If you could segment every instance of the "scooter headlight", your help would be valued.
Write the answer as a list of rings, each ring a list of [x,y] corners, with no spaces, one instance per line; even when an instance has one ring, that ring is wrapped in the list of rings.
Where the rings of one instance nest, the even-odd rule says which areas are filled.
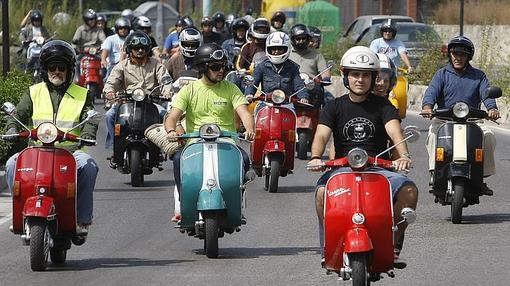
[[[133,100],[138,101],[143,101],[145,97],[145,91],[144,93],[143,89],[138,88],[133,91],[132,96]]]
[[[354,213],[352,217],[352,222],[355,224],[363,224],[365,222],[365,218],[363,214],[361,213]]]
[[[285,98],[286,97],[284,92],[281,90],[274,90],[272,93],[271,98],[273,102],[277,104],[282,104],[280,103],[284,102]]]
[[[349,152],[347,156],[349,165],[353,168],[360,168],[364,167],[367,163],[368,159],[368,155],[366,151],[362,149],[358,148],[355,148],[350,151]]]
[[[205,124],[200,127],[199,132],[200,137],[204,139],[214,139],[219,137],[221,133],[220,128],[215,124]]]
[[[461,119],[466,117],[469,113],[469,106],[465,103],[463,102],[459,102],[455,104],[453,108],[453,113],[456,117]]]
[[[37,129],[37,136],[40,141],[46,144],[53,143],[56,139],[58,134],[58,130],[56,126],[54,124],[49,122],[45,122],[40,124]]]
[[[39,45],[43,45],[45,40],[44,37],[40,37],[42,36],[36,38],[36,43]]]
[[[97,49],[93,47],[91,47],[92,48],[89,48],[88,52],[90,53],[88,54],[95,55],[97,53]]]

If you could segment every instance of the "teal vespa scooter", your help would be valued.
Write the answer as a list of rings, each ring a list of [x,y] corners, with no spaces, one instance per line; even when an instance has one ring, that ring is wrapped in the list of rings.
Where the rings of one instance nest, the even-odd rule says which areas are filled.
[[[180,196],[181,214],[181,219],[177,226],[181,232],[204,240],[204,250],[208,258],[216,258],[218,254],[218,238],[223,237],[225,232],[231,234],[240,231],[240,226],[246,222],[242,218],[242,207],[244,203],[244,192],[246,183],[254,179],[256,174],[252,171],[244,174],[242,154],[238,146],[234,145],[234,139],[240,138],[237,133],[222,131],[216,124],[205,124],[196,132],[185,134],[178,137],[185,139],[195,139],[196,142],[189,144],[183,149],[180,162],[181,174],[181,192]]]

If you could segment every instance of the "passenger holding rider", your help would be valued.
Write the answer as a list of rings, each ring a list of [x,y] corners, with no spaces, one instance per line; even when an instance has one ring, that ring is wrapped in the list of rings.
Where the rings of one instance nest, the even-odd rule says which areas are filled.
[[[63,131],[70,130],[70,121],[73,126],[86,119],[88,111],[95,109],[87,90],[73,83],[74,66],[76,62],[74,49],[66,42],[59,40],[54,40],[47,43],[42,47],[40,57],[43,82],[32,85],[21,98],[17,106],[16,117],[29,128],[33,128],[44,122],[55,122],[57,127]],[[83,151],[79,145],[67,142],[59,145],[72,153],[76,160],[77,166],[77,235],[86,236],[88,232],[88,226],[92,223],[93,211],[93,196],[98,168],[96,163],[92,157]],[[19,153],[15,153],[6,163],[6,178],[9,189],[12,193],[14,180],[15,166]],[[95,139],[98,126],[88,121],[79,129],[78,136],[85,139]],[[16,134],[22,129],[12,117],[6,124],[7,134]]]
[[[407,51],[405,45],[399,40],[395,39],[397,32],[397,27],[395,21],[389,18],[385,23],[382,24],[380,29],[381,37],[376,39],[372,41],[370,45],[370,49],[375,53],[381,53],[387,55],[394,63],[397,67],[401,66],[400,58],[404,62],[407,67],[407,72],[411,73],[413,69],[407,55]]]
[[[266,40],[270,32],[270,24],[268,20],[264,18],[258,18],[251,24],[249,33],[251,33],[252,41],[245,44],[241,49],[240,54],[237,60],[236,65],[236,70],[240,70],[242,69],[249,70],[254,67],[252,61],[253,61],[255,54],[260,53],[265,53],[266,44]]]
[[[266,93],[279,89],[283,91],[288,96],[296,92],[301,103],[308,103],[308,94],[307,90],[303,88],[304,84],[299,73],[299,66],[293,61],[288,59],[291,52],[291,41],[288,35],[282,32],[275,32],[270,34],[266,41],[266,59],[256,67],[253,75],[254,81],[252,85],[246,87],[245,93],[248,100],[251,100],[255,94],[257,85],[261,84],[261,90]]]
[[[107,68],[107,72],[106,77],[110,75],[111,71],[116,64],[121,60],[121,55],[123,52],[124,46],[124,42],[130,30],[130,24],[128,20],[122,17],[115,21],[115,34],[106,38],[101,47],[102,48],[101,57],[101,64],[103,68]]]
[[[488,78],[484,72],[470,65],[470,60],[472,60],[475,50],[474,45],[470,39],[464,36],[458,36],[450,40],[447,47],[449,63],[435,74],[431,82],[424,95],[422,105],[422,113],[424,117],[431,118],[432,110],[436,104],[438,109],[452,108],[459,101],[467,103],[472,108],[480,108],[482,101],[488,111],[488,117],[493,120],[498,120],[500,116],[495,99],[487,99],[483,100],[485,92],[490,85]],[[496,141],[495,134],[482,123],[478,123],[482,130],[484,136],[483,163],[484,178],[490,176],[496,173],[494,156]],[[430,185],[432,186],[433,171],[435,167],[435,156],[437,132],[439,127],[444,123],[444,120],[434,118],[430,127],[426,143],[427,150],[429,154],[429,169],[431,173],[431,180]],[[482,195],[493,196],[493,191],[484,183],[480,191]]]
[[[165,66],[173,80],[177,80],[181,75],[184,71],[193,69],[193,63],[195,56],[196,51],[200,45],[202,41],[202,36],[200,32],[194,28],[190,27],[184,29],[179,36],[179,53],[173,55],[167,62]]]
[[[369,156],[375,156],[388,148],[388,138],[395,142],[399,142],[403,139],[398,112],[389,101],[373,94],[372,90],[379,71],[379,61],[376,54],[366,47],[357,46],[350,49],[343,55],[340,68],[343,76],[343,84],[350,92],[345,95],[327,103],[322,112],[312,146],[311,159],[308,164],[310,169],[314,171],[323,171],[321,158],[332,133],[334,136],[335,158],[345,157],[352,148],[357,147],[365,149]],[[416,208],[418,193],[416,185],[404,175],[384,169],[373,167],[373,171],[381,174],[388,178],[393,195],[395,224],[399,219],[401,210],[405,207]],[[326,182],[335,173],[351,171],[351,168],[338,168],[325,172],[317,183],[315,200],[319,226],[320,242],[323,247],[324,194]],[[394,148],[400,157],[396,160],[396,171],[408,170],[411,166],[411,160],[406,143],[401,143]],[[395,236],[395,254],[398,256],[402,248],[405,230],[408,223],[398,224],[398,229]],[[383,158],[390,159],[386,153]]]
[[[125,42],[125,47],[128,58],[120,61],[113,69],[105,84],[103,91],[108,103],[114,103],[117,99],[117,93],[125,91],[133,91],[137,88],[141,88],[147,91],[152,91],[155,87],[160,85],[164,76],[168,74],[165,67],[159,63],[157,59],[153,58],[151,49],[152,45],[150,39],[147,34],[137,31],[128,35]],[[113,104],[111,108],[105,113],[105,119],[107,130],[107,134],[105,148],[112,148],[113,142],[114,126],[116,113],[118,108],[118,104]],[[171,98],[171,86],[163,86],[161,93],[162,97]],[[158,108],[162,121],[166,110],[163,106],[156,104]],[[158,90],[153,94],[158,95]]]

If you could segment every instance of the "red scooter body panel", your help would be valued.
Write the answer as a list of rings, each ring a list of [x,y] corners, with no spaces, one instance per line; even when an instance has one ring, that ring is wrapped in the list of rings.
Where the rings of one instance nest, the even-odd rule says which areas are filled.
[[[22,151],[17,159],[14,179],[15,183],[13,198],[13,223],[14,233],[19,234],[23,233],[23,219],[24,212],[36,214],[47,213],[52,213],[45,211],[34,211],[36,201],[42,196],[46,196],[52,198],[58,222],[57,233],[74,233],[76,228],[76,199],[77,177],[76,162],[72,154],[68,151],[64,149],[52,147],[29,147]],[[38,195],[37,190],[43,186],[46,190],[43,195]],[[41,208],[48,207],[48,200],[43,198]],[[19,184],[19,192],[17,195],[16,184]]]
[[[46,218],[54,214],[55,210],[53,197],[45,196],[32,196],[27,199],[24,206],[23,213],[23,217],[39,217]]]
[[[81,74],[79,80],[79,85],[84,86],[89,83],[94,83],[101,87],[102,87],[103,83],[101,72],[101,61],[100,57],[95,55],[85,54],[80,61],[80,66]]]
[[[372,172],[350,172],[333,175],[327,183],[325,194],[325,216],[324,220],[325,236],[324,248],[327,269],[338,271],[343,267],[343,252],[365,252],[370,251],[369,271],[375,273],[385,272],[393,268],[393,234],[392,230],[393,222],[393,212],[391,191],[389,181],[382,175]],[[352,219],[354,213],[363,213],[366,222],[360,225],[354,224]]]
[[[302,108],[296,107],[297,123],[297,128],[300,129],[308,129],[312,130],[312,137],[315,133],[315,131],[318,124],[319,115],[319,111],[318,109],[310,108]]]
[[[293,111],[285,107],[279,106],[273,106],[267,105],[260,109],[256,116],[255,125],[256,129],[261,129],[260,137],[255,139],[251,145],[252,165],[256,168],[262,168],[264,155],[271,152],[281,152],[280,146],[283,144],[278,144],[279,148],[275,148],[275,150],[270,150],[271,145],[274,147],[277,145],[271,144],[265,144],[269,141],[280,141],[284,143],[285,152],[284,153],[284,163],[281,170],[286,173],[294,168],[295,137],[296,117]]]

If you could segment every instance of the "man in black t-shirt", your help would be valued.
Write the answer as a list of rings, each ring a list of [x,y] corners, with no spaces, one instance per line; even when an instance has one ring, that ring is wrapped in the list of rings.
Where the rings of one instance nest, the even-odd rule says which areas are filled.
[[[385,150],[388,146],[388,140],[398,142],[403,139],[398,112],[386,98],[375,96],[372,91],[379,68],[379,61],[376,54],[366,47],[357,46],[348,50],[342,58],[341,63],[344,84],[349,90],[348,94],[327,103],[322,112],[312,146],[311,159],[308,164],[313,171],[323,171],[321,158],[327,143],[333,132],[335,151],[335,158],[345,157],[350,150],[356,147],[366,150],[369,156],[375,156]],[[401,220],[400,212],[404,207],[416,208],[418,193],[416,185],[404,175],[379,168],[373,168],[374,171],[387,177],[391,186],[394,204],[394,215],[395,223]],[[316,196],[316,209],[319,220],[319,230],[321,247],[323,243],[324,191],[326,182],[335,173],[350,171],[350,168],[337,168],[327,172],[317,181]],[[395,161],[397,171],[410,169],[411,161],[406,144],[402,143],[394,148],[400,157]],[[395,247],[396,259],[400,252],[407,223],[401,223],[395,236]],[[386,155],[386,160],[390,157]]]

